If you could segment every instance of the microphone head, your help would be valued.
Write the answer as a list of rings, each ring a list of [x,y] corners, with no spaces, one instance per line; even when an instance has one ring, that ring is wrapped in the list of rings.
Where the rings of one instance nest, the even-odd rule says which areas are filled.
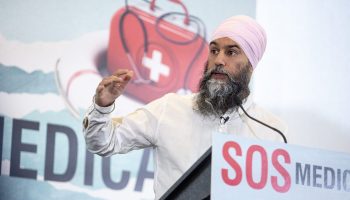
[[[223,117],[225,116],[221,116],[220,119],[220,124],[226,124],[226,123],[229,119],[230,117],[229,116]]]

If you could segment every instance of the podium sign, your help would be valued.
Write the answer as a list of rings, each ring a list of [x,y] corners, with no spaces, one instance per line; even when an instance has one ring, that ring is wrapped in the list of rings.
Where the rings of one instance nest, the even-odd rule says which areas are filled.
[[[212,160],[211,185],[211,198],[214,200],[226,200],[230,199],[251,200],[307,200],[311,199],[324,200],[334,199],[339,200],[350,200],[350,155],[348,154],[304,147],[295,145],[288,145],[281,143],[277,143],[241,138],[232,135],[220,133],[214,133],[213,137]]]

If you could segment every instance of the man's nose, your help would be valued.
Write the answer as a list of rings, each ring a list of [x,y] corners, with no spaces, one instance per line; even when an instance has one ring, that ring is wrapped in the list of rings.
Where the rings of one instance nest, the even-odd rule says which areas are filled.
[[[222,51],[218,53],[215,59],[215,64],[216,66],[223,65],[221,66],[226,66],[226,61],[224,51],[223,53]]]

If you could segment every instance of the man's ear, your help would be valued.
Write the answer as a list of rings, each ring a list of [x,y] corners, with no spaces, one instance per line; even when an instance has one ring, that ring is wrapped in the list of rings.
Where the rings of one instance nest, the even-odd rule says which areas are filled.
[[[254,70],[252,66],[252,65],[248,59],[248,68],[250,73],[253,73],[253,69]]]

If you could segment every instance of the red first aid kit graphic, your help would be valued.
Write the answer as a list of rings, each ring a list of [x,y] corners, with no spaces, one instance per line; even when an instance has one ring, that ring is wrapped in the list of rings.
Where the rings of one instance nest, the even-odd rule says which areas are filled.
[[[110,34],[108,50],[108,71],[111,73],[118,69],[126,68],[134,71],[134,77],[125,90],[125,94],[145,103],[160,97],[169,92],[180,92],[185,93],[197,91],[198,83],[203,72],[208,52],[207,43],[205,39],[205,29],[203,24],[200,19],[189,15],[185,6],[178,0],[170,0],[175,5],[181,5],[185,11],[184,13],[174,12],[169,12],[165,13],[155,8],[154,0],[150,4],[146,4],[142,6],[135,6],[127,5],[116,12],[111,21]]]

